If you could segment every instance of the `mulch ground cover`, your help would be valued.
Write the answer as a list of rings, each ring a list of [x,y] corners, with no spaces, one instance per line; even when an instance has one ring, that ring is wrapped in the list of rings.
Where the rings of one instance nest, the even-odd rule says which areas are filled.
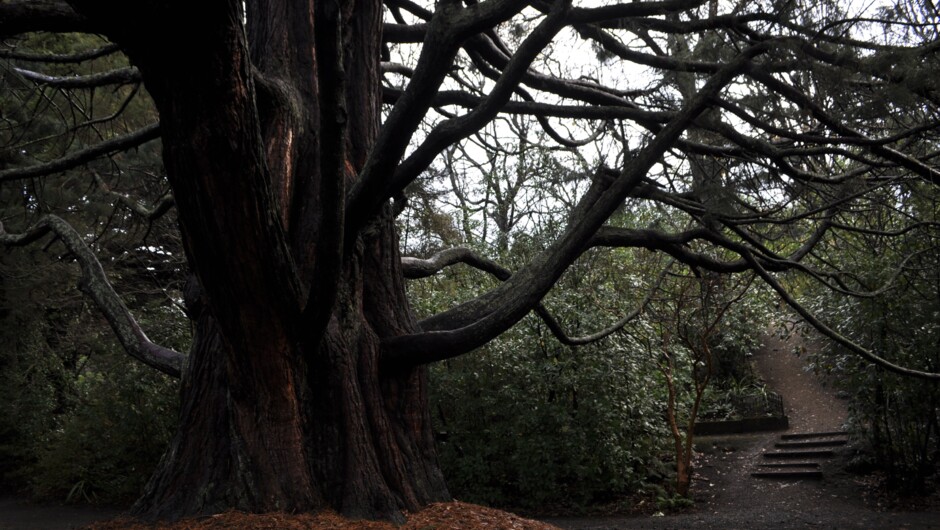
[[[333,512],[326,511],[315,514],[289,514],[283,513],[251,514],[233,511],[211,516],[184,519],[173,523],[143,523],[125,517],[86,526],[83,530],[205,530],[228,529],[267,529],[290,530],[324,529],[337,530],[432,530],[559,530],[555,526],[542,522],[524,518],[511,513],[472,504],[456,501],[454,502],[433,504],[419,512],[407,515],[407,522],[399,527],[390,523],[347,519]]]

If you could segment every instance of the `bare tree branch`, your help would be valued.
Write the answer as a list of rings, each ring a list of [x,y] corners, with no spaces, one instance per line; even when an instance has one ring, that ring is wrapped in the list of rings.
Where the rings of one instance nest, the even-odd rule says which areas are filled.
[[[748,48],[708,80],[682,111],[659,132],[613,182],[603,183],[598,180],[581,201],[568,228],[562,236],[532,262],[494,290],[476,299],[436,316],[435,324],[457,325],[448,330],[433,330],[417,334],[394,337],[383,341],[383,361],[395,364],[424,364],[456,356],[476,348],[506,330],[533,308],[551,288],[560,276],[582,251],[589,240],[637,185],[661,156],[697,118],[724,87],[750,66],[752,59],[767,50],[768,43]]]
[[[431,107],[434,95],[443,82],[463,40],[484,29],[480,22],[485,19],[494,23],[510,17],[525,7],[525,3],[499,0],[480,4],[474,7],[485,6],[485,11],[472,14],[439,9],[431,20],[418,62],[407,88],[389,114],[356,183],[349,190],[346,202],[347,222],[346,233],[355,234],[364,223],[375,214],[379,206],[399,192],[410,180],[410,174],[397,178],[388,178],[401,172],[400,160],[422,119]],[[485,108],[484,115],[490,117],[494,108]],[[519,61],[527,66],[531,58],[524,58]],[[507,97],[498,99],[498,104],[503,102]],[[408,158],[414,162],[414,154]]]
[[[82,278],[79,284],[79,289],[91,298],[108,321],[125,351],[134,358],[166,374],[177,378],[181,377],[185,356],[179,352],[154,344],[145,334],[126,306],[114,290],[97,258],[75,229],[64,220],[54,215],[46,215],[24,233],[18,234],[6,233],[0,223],[0,242],[7,246],[23,246],[35,241],[50,233],[54,234],[76,258],[82,270]]]
[[[0,170],[0,182],[39,177],[71,169],[102,156],[108,155],[134,148],[160,137],[160,125],[156,123],[141,129],[66,155],[60,158],[45,163],[22,167]]]
[[[576,118],[601,120],[614,119],[624,119],[646,124],[661,124],[666,122],[675,115],[671,112],[641,110],[634,107],[606,105],[560,105],[550,104],[533,101],[508,101],[500,111],[509,114],[531,115],[538,117]],[[469,109],[477,108],[484,101],[483,97],[459,91],[439,91],[432,99],[432,106],[456,105]],[[402,91],[393,88],[383,87],[383,102],[388,103],[395,103],[402,96]]]
[[[64,77],[58,76],[51,76],[41,73],[19,68],[12,69],[24,78],[36,83],[57,88],[71,89],[78,88],[91,88],[109,85],[127,85],[141,82],[140,72],[134,67],[128,67],[89,75]]]

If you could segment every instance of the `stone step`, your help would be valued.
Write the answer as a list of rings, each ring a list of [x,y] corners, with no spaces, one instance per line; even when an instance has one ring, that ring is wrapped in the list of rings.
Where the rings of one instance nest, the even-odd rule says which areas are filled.
[[[847,441],[843,439],[823,440],[817,440],[812,440],[788,441],[776,442],[775,447],[782,449],[796,449],[805,448],[828,447],[833,447],[845,445]]]
[[[777,459],[795,459],[800,458],[804,459],[819,458],[826,458],[834,456],[834,451],[830,450],[793,451],[783,450],[785,451],[769,452],[763,454],[764,458]]]
[[[812,479],[817,480],[822,478],[822,472],[817,470],[784,470],[782,471],[766,471],[752,472],[751,476],[758,478],[787,479]]]
[[[845,431],[830,431],[828,432],[816,432],[794,433],[787,433],[780,436],[781,440],[793,440],[806,439],[821,438],[840,437],[844,437],[849,434]]]
[[[814,462],[774,462],[772,463],[766,463],[760,464],[757,466],[761,468],[784,469],[794,469],[807,468],[818,469],[821,464]]]

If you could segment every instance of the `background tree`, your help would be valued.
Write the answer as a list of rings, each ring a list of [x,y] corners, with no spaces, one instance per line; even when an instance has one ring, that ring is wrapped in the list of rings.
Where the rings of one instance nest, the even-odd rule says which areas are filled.
[[[427,365],[482,347],[535,310],[562,342],[576,342],[540,303],[585,251],[597,247],[643,248],[665,252],[681,263],[718,273],[754,272],[818,329],[855,353],[896,373],[938,379],[918,358],[904,367],[843,337],[800,305],[774,275],[792,270],[850,295],[859,291],[843,282],[847,272],[818,252],[822,244],[854,229],[854,210],[875,194],[937,184],[932,137],[936,130],[936,12],[908,4],[880,13],[852,13],[830,2],[711,2],[676,0],[598,6],[501,0],[459,3],[293,1],[281,3],[216,1],[194,7],[177,2],[0,1],[0,36],[8,38],[37,31],[102,33],[127,56],[133,68],[55,81],[76,86],[108,79],[143,80],[160,123],[95,143],[61,158],[0,169],[0,183],[40,179],[159,137],[189,271],[184,298],[196,332],[188,356],[151,341],[116,293],[84,234],[55,215],[32,211],[1,236],[6,245],[23,246],[53,233],[82,267],[84,289],[104,313],[128,354],[182,380],[180,422],[170,448],[135,510],[148,516],[173,517],[228,509],[305,511],[331,506],[349,515],[401,520],[401,511],[449,497],[435,454],[427,398]],[[445,153],[502,116],[514,115],[568,149],[553,162],[572,171],[550,185],[574,199],[554,238],[512,269],[465,249],[447,249],[426,259],[401,260],[394,218],[404,208],[407,191],[439,159]],[[403,277],[427,275],[460,261],[486,269],[502,282],[474,297],[418,322],[406,296]],[[484,193],[500,194],[495,219],[508,226],[520,198],[514,187],[483,186]],[[663,214],[644,226],[620,224],[614,214],[644,204]],[[897,238],[930,240],[937,226],[914,221]],[[570,160],[588,161],[586,172]]]

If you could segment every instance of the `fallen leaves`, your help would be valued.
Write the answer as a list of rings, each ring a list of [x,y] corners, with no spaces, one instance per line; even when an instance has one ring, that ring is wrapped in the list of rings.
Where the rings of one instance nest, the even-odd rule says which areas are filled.
[[[340,530],[509,530],[558,530],[553,525],[521,517],[511,513],[476,505],[455,501],[447,503],[434,503],[418,513],[408,514],[408,521],[400,527],[384,522],[380,522],[348,519],[330,511],[326,511],[315,514],[288,514],[282,513],[252,514],[233,511],[211,516],[184,519],[171,524],[165,523],[146,524],[125,517],[86,526],[84,530],[195,530],[250,529],[302,530],[317,529]]]

